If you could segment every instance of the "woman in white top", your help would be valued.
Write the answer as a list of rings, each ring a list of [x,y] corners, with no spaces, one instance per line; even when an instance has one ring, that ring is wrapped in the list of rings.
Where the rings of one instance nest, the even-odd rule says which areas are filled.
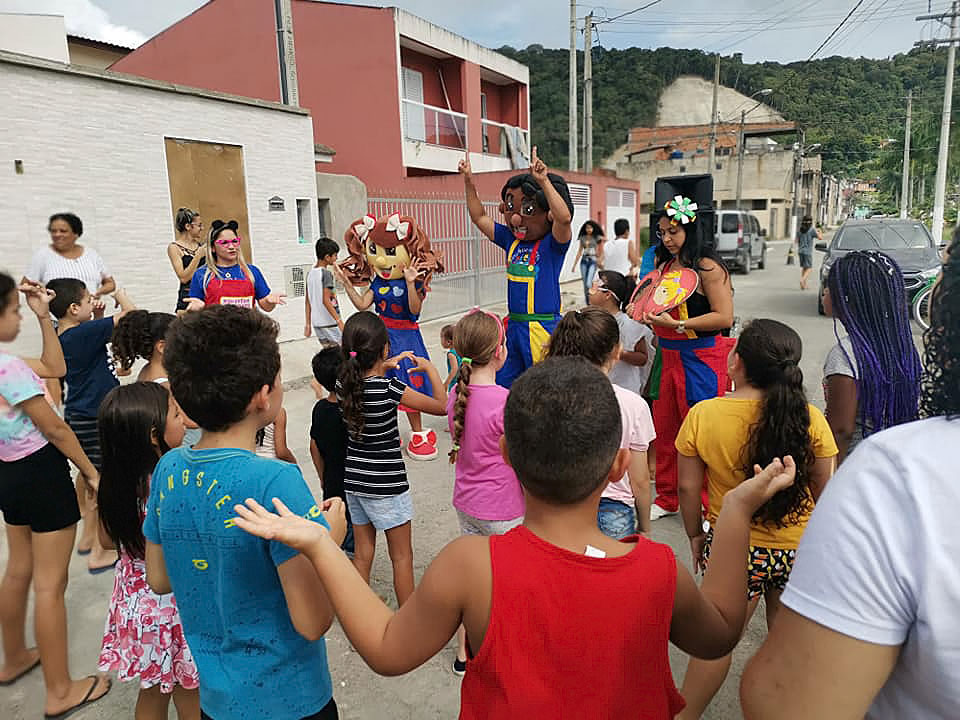
[[[95,312],[98,317],[103,316],[104,304],[100,298],[116,290],[116,284],[99,254],[94,250],[77,242],[83,231],[83,224],[79,217],[72,213],[56,213],[51,216],[48,223],[48,230],[51,240],[50,244],[38,250],[34,255],[24,279],[45,285],[53,279],[72,278],[83,281],[93,296]]]

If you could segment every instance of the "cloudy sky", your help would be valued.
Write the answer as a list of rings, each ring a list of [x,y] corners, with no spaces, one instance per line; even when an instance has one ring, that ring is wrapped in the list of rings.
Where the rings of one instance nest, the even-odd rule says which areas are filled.
[[[853,0],[660,0],[648,8],[617,20],[612,19],[652,0],[610,0],[611,5],[595,5],[579,0],[577,13],[581,18],[591,11],[598,20],[614,20],[600,24],[599,42],[606,47],[689,47],[725,53],[742,52],[747,62],[805,60],[828,36],[854,6],[860,5],[819,55],[885,57],[911,49],[913,41],[946,35],[945,29],[933,23],[915,22],[915,15],[945,10],[949,0]],[[569,2],[565,0],[487,0],[478,3],[465,0],[396,0],[394,4],[491,48],[507,44],[520,48],[536,42],[548,48],[569,46]],[[65,16],[68,31],[123,45],[136,45],[205,3],[201,0],[0,0],[0,11],[57,13]]]

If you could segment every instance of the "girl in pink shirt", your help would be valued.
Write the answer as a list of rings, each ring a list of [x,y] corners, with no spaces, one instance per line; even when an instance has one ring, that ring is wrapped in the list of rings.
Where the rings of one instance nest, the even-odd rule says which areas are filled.
[[[503,459],[499,442],[504,433],[504,409],[509,391],[496,383],[496,373],[504,364],[507,354],[503,326],[499,318],[491,313],[476,308],[460,319],[453,330],[453,347],[462,360],[455,377],[455,383],[448,396],[447,413],[453,443],[449,461],[456,466],[453,504],[457,513],[462,534],[487,536],[503,534],[522,523],[524,511],[524,497],[514,471]],[[453,668],[455,673],[462,676],[466,668],[466,639],[462,626],[458,632],[458,652]]]

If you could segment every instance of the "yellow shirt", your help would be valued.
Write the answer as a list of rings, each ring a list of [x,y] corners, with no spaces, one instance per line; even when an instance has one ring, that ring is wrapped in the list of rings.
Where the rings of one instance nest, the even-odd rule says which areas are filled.
[[[675,445],[680,454],[690,457],[698,456],[706,464],[709,505],[707,519],[713,526],[721,510],[724,495],[744,480],[742,453],[749,440],[751,425],[757,421],[761,407],[761,401],[757,399],[723,397],[702,401],[690,410],[676,438]],[[809,512],[797,520],[796,524],[780,528],[773,524],[768,525],[756,523],[751,525],[750,544],[759,547],[785,549],[796,549],[809,518]],[[810,434],[815,458],[835,457],[839,453],[831,430],[821,411],[810,404]]]

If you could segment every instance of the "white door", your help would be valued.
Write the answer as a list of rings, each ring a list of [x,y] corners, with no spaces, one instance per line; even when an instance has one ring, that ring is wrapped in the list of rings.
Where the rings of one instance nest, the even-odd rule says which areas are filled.
[[[423,99],[423,78],[421,72],[403,67],[402,72],[403,99],[412,101],[420,105],[403,102],[403,111],[404,133],[406,138],[413,140],[425,141],[426,136],[424,107],[422,107]]]
[[[560,276],[560,283],[580,278],[579,264],[573,265],[577,254],[577,239],[580,228],[586,220],[590,219],[590,214],[591,186],[571,183],[568,186],[574,208],[573,217],[571,226],[572,234],[571,246],[568,250],[565,258],[563,271]]]
[[[630,222],[631,238],[636,238],[636,192],[632,190],[623,190],[615,188],[607,188],[607,206],[606,215],[607,221],[605,231],[607,239],[615,237],[614,226],[616,220],[620,218],[626,219]]]

